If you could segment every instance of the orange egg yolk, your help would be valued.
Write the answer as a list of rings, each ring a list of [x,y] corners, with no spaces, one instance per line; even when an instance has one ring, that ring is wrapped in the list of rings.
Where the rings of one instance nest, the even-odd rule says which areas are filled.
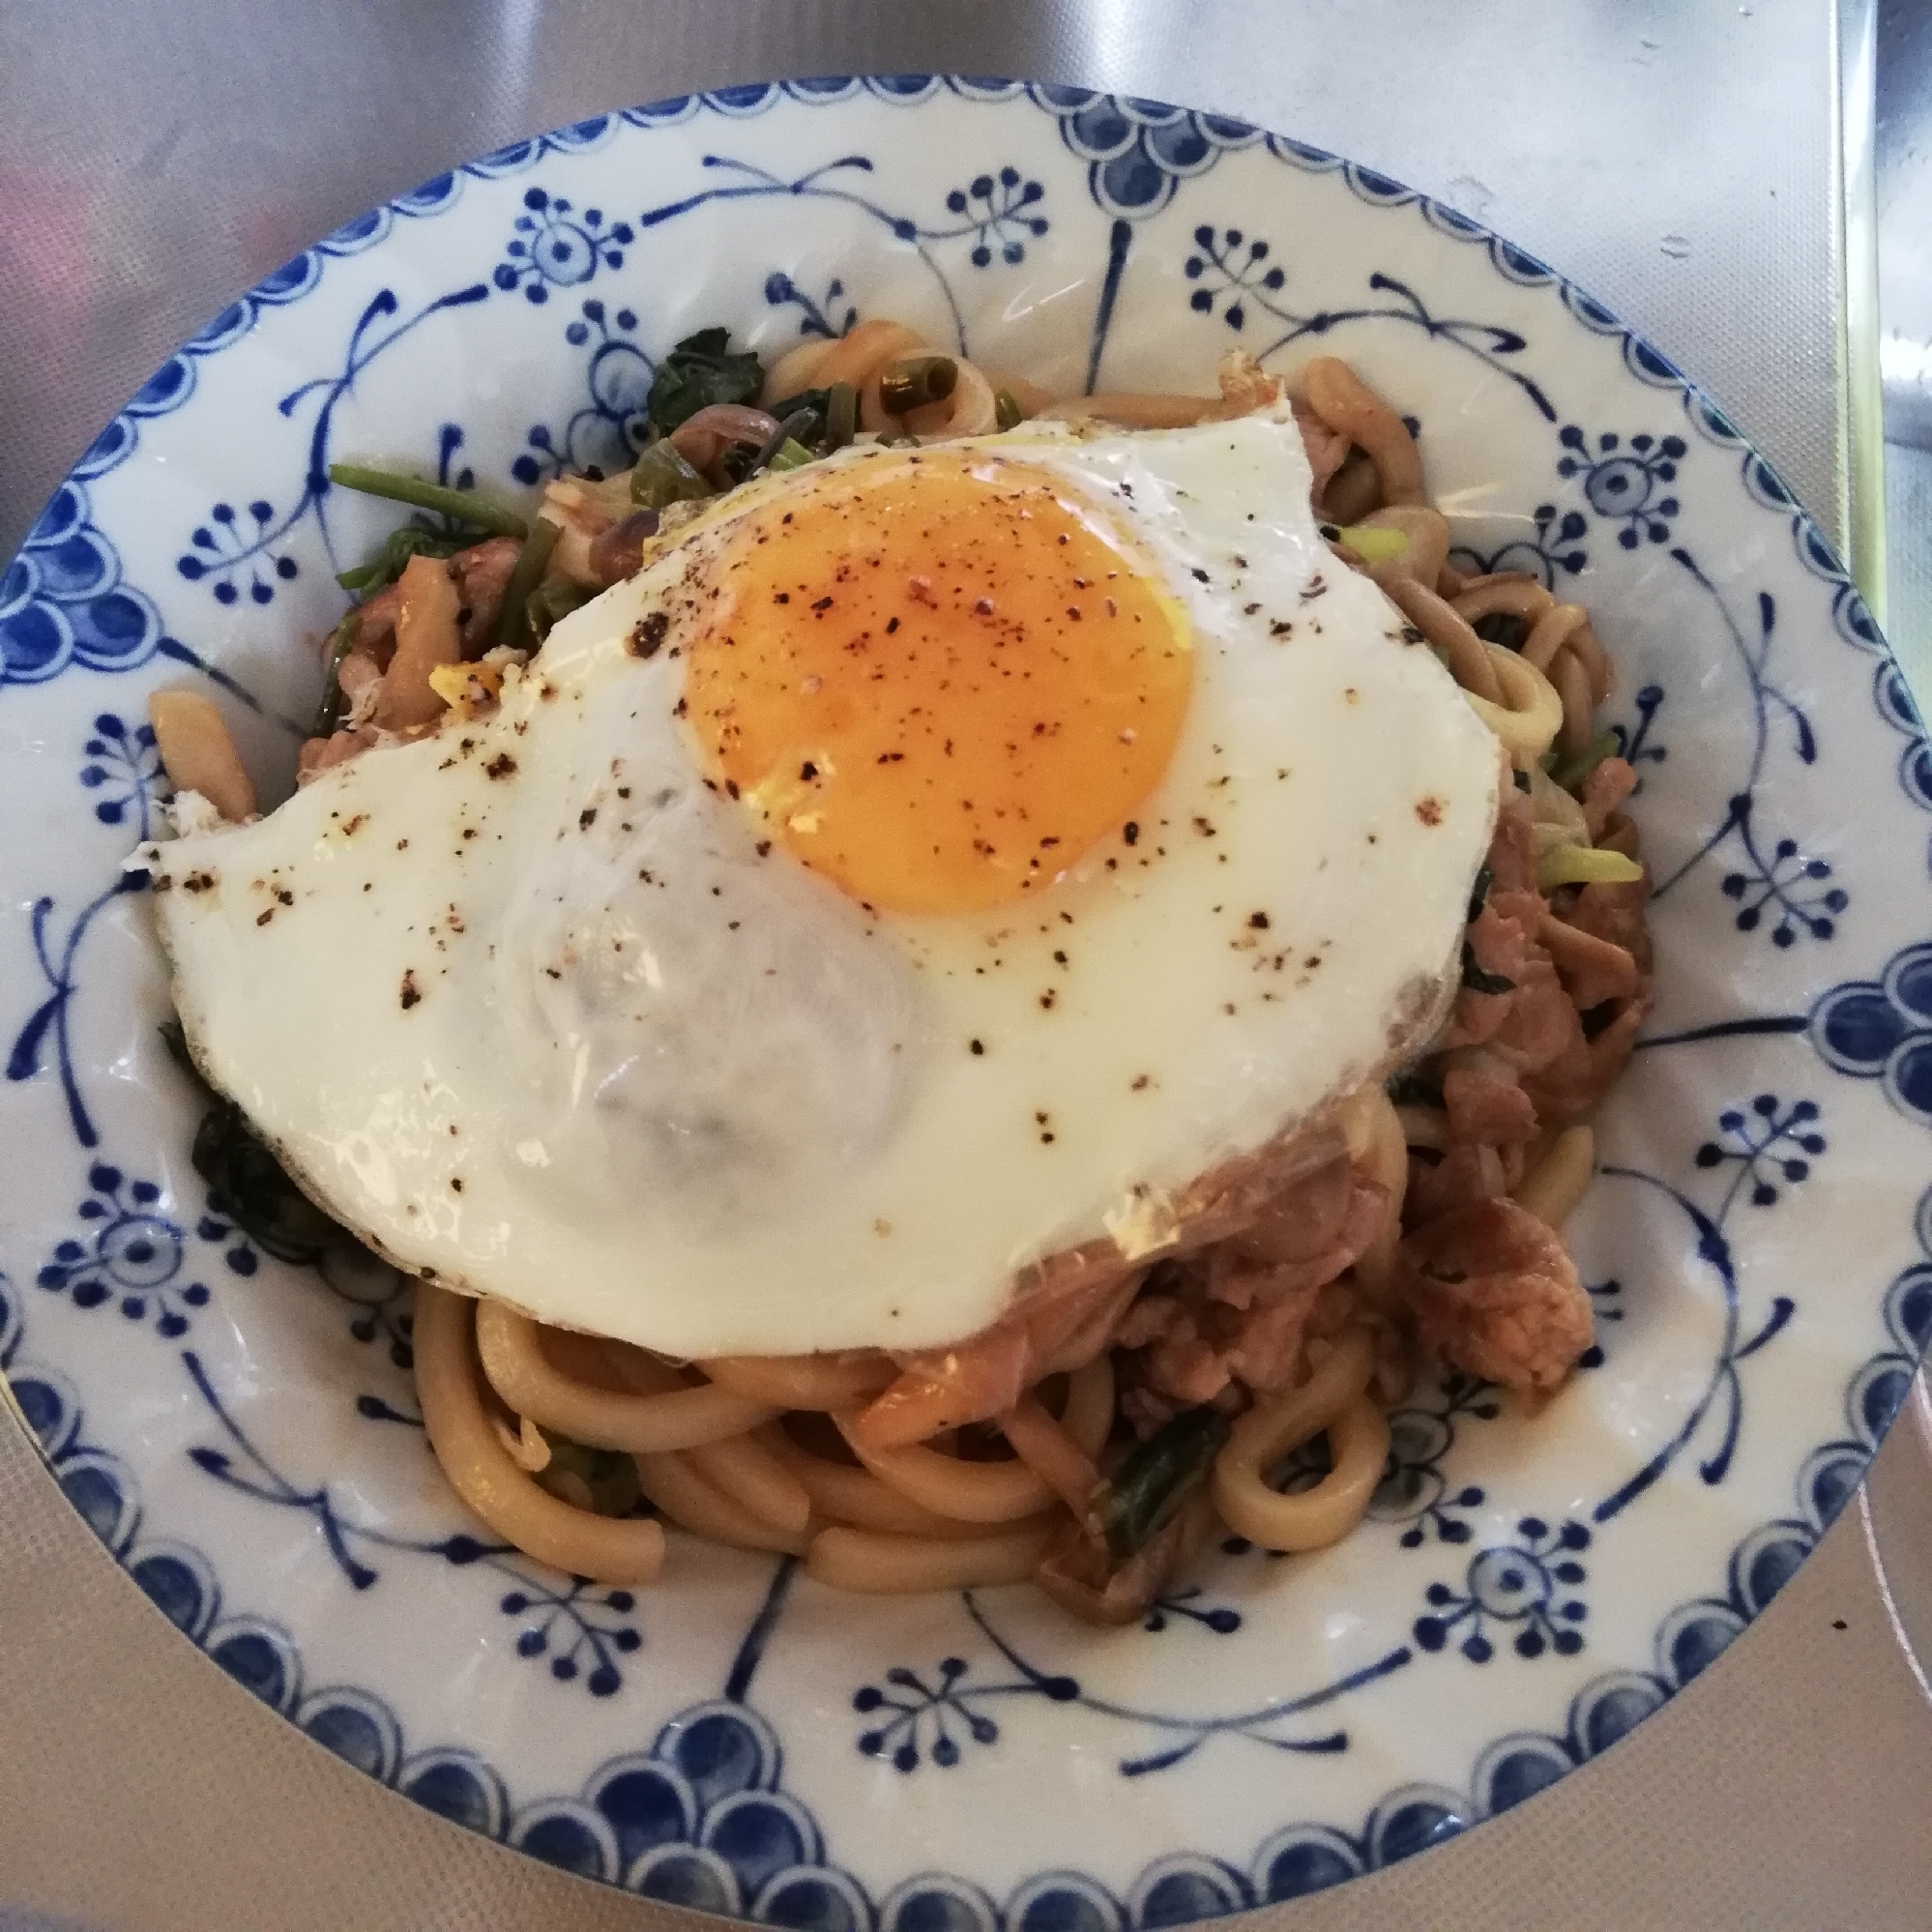
[[[970,912],[1041,891],[1104,835],[1121,828],[1163,776],[1186,716],[1193,666],[1186,617],[1123,533],[1048,472],[1005,457],[936,451],[859,460],[776,495],[728,539],[714,580],[721,590],[689,652],[685,701],[713,782],[761,814],[774,840],[858,900],[882,911]]]

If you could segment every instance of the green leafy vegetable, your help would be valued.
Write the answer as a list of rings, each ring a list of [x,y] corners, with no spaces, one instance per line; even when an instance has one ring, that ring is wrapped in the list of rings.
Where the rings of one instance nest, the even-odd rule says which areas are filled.
[[[399,579],[410,558],[420,554],[445,560],[471,546],[472,536],[439,531],[414,521],[392,532],[363,567],[338,573],[337,581],[344,590],[369,595]]]
[[[499,611],[493,641],[499,647],[516,647],[528,622],[527,603],[540,585],[561,532],[559,525],[540,517],[525,540],[507,584]]]
[[[190,1154],[193,1166],[210,1188],[211,1207],[226,1214],[264,1249],[280,1260],[307,1265],[348,1239],[342,1230],[300,1191],[235,1104],[210,1090],[194,1065],[179,1021],[168,1021],[159,1029],[171,1056],[211,1103],[199,1123]]]
[[[353,648],[360,629],[360,612],[352,608],[337,626],[330,640],[327,656],[324,691],[318,707],[310,736],[330,737],[340,725],[343,715],[343,698],[339,682],[339,674],[342,661]]]
[[[806,421],[803,427],[792,431],[801,441],[809,445],[817,445],[824,436],[831,393],[829,389],[818,388],[802,391],[772,405],[767,413],[782,424],[801,412],[805,412]]]
[[[477,494],[374,467],[350,464],[331,464],[328,473],[331,482],[348,489],[412,505],[493,534],[522,538],[528,533],[524,519]]]
[[[764,369],[755,353],[730,351],[728,331],[715,326],[682,339],[659,363],[649,393],[647,407],[650,422],[662,432],[672,431],[704,407],[723,403],[755,403],[764,383]]]
[[[1207,1404],[1178,1414],[1153,1436],[1130,1450],[1105,1487],[1098,1510],[1100,1531],[1114,1559],[1125,1563],[1161,1530],[1207,1477],[1215,1457],[1227,1439],[1231,1425],[1230,1417]]]
[[[1404,554],[1408,547],[1408,537],[1399,530],[1367,525],[1342,527],[1337,534],[1338,542],[1369,563],[1388,561]]]
[[[850,383],[833,384],[826,393],[824,447],[828,454],[851,444],[857,431],[857,392]]]
[[[542,586],[525,600],[524,609],[531,630],[541,644],[556,623],[590,600],[593,592],[570,579],[559,578]]]
[[[1594,847],[1573,843],[1554,845],[1537,860],[1537,890],[1547,893],[1566,884],[1610,884],[1632,883],[1644,877],[1642,865],[1614,849]]]
[[[1549,775],[1558,786],[1573,793],[1578,791],[1600,763],[1618,753],[1620,742],[1615,729],[1607,729],[1594,737],[1586,746],[1567,760],[1560,760],[1549,769]]]
[[[631,502],[638,507],[662,510],[674,501],[701,500],[714,494],[711,485],[669,442],[659,442],[644,452],[631,473],[629,489]]]
[[[630,1513],[641,1498],[635,1462],[629,1453],[585,1446],[543,1427],[541,1432],[551,1452],[551,1462],[534,1478],[541,1487],[578,1508],[587,1508],[601,1516],[622,1517]]]

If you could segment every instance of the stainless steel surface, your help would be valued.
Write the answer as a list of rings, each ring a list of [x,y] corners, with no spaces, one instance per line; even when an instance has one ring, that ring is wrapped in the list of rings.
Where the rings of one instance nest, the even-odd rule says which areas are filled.
[[[1880,269],[1880,365],[1882,373],[1889,571],[1888,629],[1922,706],[1932,699],[1932,11],[1919,0],[1883,0],[1879,10],[1878,108],[1875,142]]]
[[[108,415],[173,345],[247,283],[346,217],[471,154],[603,106],[776,73],[950,68],[1073,80],[1223,108],[1342,151],[1457,203],[1571,274],[1699,377],[1841,540],[1854,494],[1843,183],[1835,74],[1858,72],[1859,7],[1843,39],[1830,1],[1508,0],[1449,12],[1399,0],[960,0],[917,8],[874,0],[415,0],[272,11],[234,0],[162,0],[143,9],[4,0],[0,46],[0,556]],[[1922,1828],[1932,1710],[1902,1634],[1932,1635],[1931,1435],[1917,1411],[1885,1448],[1866,1490],[1767,1616],[1678,1701],[1600,1762],[1454,1846],[1276,1917],[1299,1927],[1790,1926],[1908,1927],[1932,1920],[1932,1837]],[[308,1744],[172,1635],[65,1507],[15,1428],[0,1426],[0,1898],[121,1928],[669,1926],[678,1916],[566,1879],[422,1814]]]
[[[1932,11],[1919,0],[1881,0],[1877,12],[1874,165],[1887,529],[1888,631],[1922,709],[1932,703]],[[1932,1397],[1922,1369],[1862,1497],[1875,1571],[1888,1618],[1921,1694],[1932,1699]]]

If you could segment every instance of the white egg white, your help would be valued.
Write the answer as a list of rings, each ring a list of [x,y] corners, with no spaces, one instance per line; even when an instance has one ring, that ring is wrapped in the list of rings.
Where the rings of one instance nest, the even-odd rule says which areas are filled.
[[[492,716],[337,767],[259,822],[176,839],[160,851],[155,903],[185,1031],[208,1078],[238,1101],[314,1198],[401,1266],[557,1322],[685,1356],[937,1345],[977,1332],[1003,1310],[1016,1269],[1112,1228],[1148,1227],[1145,1205],[1275,1136],[1421,1043],[1452,985],[1469,893],[1496,815],[1495,740],[1373,584],[1337,564],[1315,529],[1300,434],[1286,415],[1118,437],[1026,434],[985,444],[1053,470],[1154,560],[1193,625],[1194,691],[1168,773],[1136,813],[1137,838],[1105,838],[1044,893],[979,914],[874,917],[781,852],[742,806],[707,788],[680,705],[690,590],[732,524],[780,487],[751,490],[650,568],[563,622]],[[666,647],[641,659],[629,643],[642,617],[668,613]]]

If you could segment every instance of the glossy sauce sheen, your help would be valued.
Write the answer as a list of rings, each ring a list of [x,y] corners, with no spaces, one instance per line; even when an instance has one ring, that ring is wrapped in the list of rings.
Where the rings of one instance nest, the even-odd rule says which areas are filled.
[[[947,449],[918,484],[903,453],[860,451],[735,492],[641,574],[566,620],[489,717],[342,765],[258,823],[172,841],[158,855],[155,904],[186,1029],[201,1063],[337,1217],[404,1265],[557,1321],[687,1355],[949,1342],[999,1314],[1018,1267],[1113,1229],[1138,1250],[1166,1231],[1166,1204],[1199,1175],[1259,1146],[1420,1040],[1452,984],[1468,893],[1495,816],[1495,741],[1374,586],[1335,562],[1313,526],[1300,435],[1285,414],[1133,437],[1031,431]],[[1116,600],[1120,629],[1051,617],[1066,571]],[[774,791],[794,752],[825,771],[805,804]],[[771,599],[801,584],[834,602],[809,626]],[[935,599],[902,648],[914,575]],[[930,710],[963,722],[950,765]],[[982,629],[981,596],[1026,635]],[[879,713],[860,701],[875,671],[893,698]],[[1032,675],[1001,678],[1009,650]]]

